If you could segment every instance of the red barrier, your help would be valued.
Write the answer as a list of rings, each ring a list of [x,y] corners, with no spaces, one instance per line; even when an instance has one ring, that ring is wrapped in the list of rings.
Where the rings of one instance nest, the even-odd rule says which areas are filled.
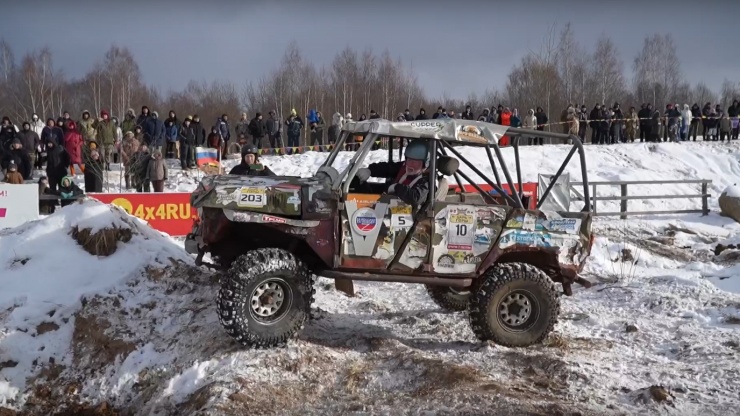
[[[530,197],[529,209],[535,209],[537,204],[538,198],[538,183],[523,183],[522,186],[524,195]],[[486,184],[479,184],[480,188],[488,192],[494,191],[492,187]],[[477,190],[471,185],[464,185],[465,192],[477,192]],[[503,189],[508,192],[509,188],[508,184],[502,184]],[[457,191],[460,187],[457,185],[452,185],[450,188]],[[518,184],[515,184],[515,189],[518,189]]]
[[[190,193],[123,193],[121,194],[87,194],[103,203],[117,205],[133,215],[146,221],[155,229],[173,236],[185,236],[192,230],[193,218],[197,218],[197,210],[190,206]]]

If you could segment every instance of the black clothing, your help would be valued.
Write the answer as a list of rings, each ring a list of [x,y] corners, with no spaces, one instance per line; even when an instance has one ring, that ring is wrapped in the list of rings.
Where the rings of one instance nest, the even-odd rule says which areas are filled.
[[[263,165],[263,169],[258,171],[250,169],[250,165],[248,165],[243,161],[238,165],[234,166],[228,175],[254,176],[276,176],[268,167]]]

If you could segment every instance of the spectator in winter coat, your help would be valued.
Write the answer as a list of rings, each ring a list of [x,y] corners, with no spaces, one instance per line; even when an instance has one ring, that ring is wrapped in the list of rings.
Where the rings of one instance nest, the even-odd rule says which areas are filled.
[[[74,121],[69,121],[67,124],[67,129],[64,135],[64,145],[65,149],[69,155],[70,163],[70,173],[73,177],[75,174],[74,165],[77,164],[83,174],[85,169],[83,162],[82,161],[82,146],[84,142],[82,135],[78,132],[77,127]]]
[[[637,114],[639,121],[639,131],[640,141],[643,142],[646,140],[650,141],[650,120],[652,116],[652,108],[650,104],[642,104],[640,109]],[[647,107],[650,106],[650,108]]]
[[[337,142],[340,136],[343,123],[343,119],[340,112],[335,112],[332,117],[332,123],[328,131],[328,143],[333,144]]]
[[[115,150],[116,137],[117,129],[113,122],[110,120],[108,112],[105,110],[101,110],[101,119],[96,121],[94,125],[98,135],[99,147],[101,155],[101,158],[105,164],[108,171],[110,171],[110,165],[113,161]]]
[[[121,149],[120,153],[121,157],[121,162],[124,167],[124,171],[126,187],[128,190],[132,189],[133,184],[132,171],[133,173],[132,164],[133,157],[140,147],[140,142],[135,137],[134,132],[127,132],[121,144]]]
[[[405,117],[403,113],[398,113],[398,114],[395,121],[400,122],[404,122],[406,121]]]
[[[488,108],[484,108],[481,114],[477,119],[478,121],[489,122],[490,122],[490,109]]]
[[[156,111],[153,111],[145,123],[144,130],[146,135],[147,133],[150,141],[148,146],[151,152],[161,151],[165,144],[165,138],[164,123],[160,120]]]
[[[3,170],[7,170],[11,162],[16,165],[18,171],[24,179],[30,179],[32,175],[33,167],[28,153],[22,146],[20,139],[14,138],[10,146],[10,148],[5,154],[2,159],[1,164]]]
[[[512,114],[509,108],[507,106],[501,115],[501,125],[506,126],[511,126],[511,120]],[[501,146],[507,146],[510,144],[510,140],[508,136],[504,136],[500,139],[499,144]]]
[[[68,125],[68,122],[72,120],[69,112],[65,111],[64,111],[62,116],[61,118],[61,122],[59,122],[59,119],[57,124],[66,132],[66,129]]]
[[[732,128],[730,119],[727,114],[722,114],[719,119],[719,129],[720,141],[724,141],[726,139],[730,140],[730,133]]]
[[[600,134],[601,130],[600,126],[601,116],[601,107],[598,102],[591,111],[589,117],[589,126],[591,127],[592,131],[591,143],[594,144],[600,143],[601,139]]]
[[[348,112],[345,116],[345,123],[348,122],[353,122],[352,114]]]
[[[250,122],[247,117],[247,113],[242,113],[240,120],[236,124],[234,130],[237,142],[243,145],[247,142],[250,132],[249,128]]]
[[[97,133],[94,124],[95,120],[90,117],[90,111],[84,110],[82,114],[82,118],[79,123],[79,132],[82,136],[85,142],[88,143],[92,141],[96,141],[97,137]]]
[[[7,151],[10,147],[11,142],[17,137],[17,133],[14,126],[5,124],[0,129],[0,153]]]
[[[179,152],[178,129],[179,124],[176,116],[174,112],[170,110],[170,116],[166,119],[165,124],[166,153],[166,158],[171,159],[179,158]]]
[[[50,186],[52,191],[56,191],[59,181],[67,175],[67,170],[70,164],[69,154],[65,151],[63,146],[58,146],[55,141],[49,141],[47,144],[47,154],[46,175],[49,179]]]
[[[428,120],[428,117],[424,108],[420,108],[419,113],[420,114],[416,116],[415,120]]]
[[[462,113],[461,118],[465,120],[475,120],[475,118],[472,112],[471,106],[470,105],[466,105],[466,108],[464,112]]]
[[[637,132],[640,124],[636,110],[634,107],[630,107],[628,114],[625,121],[625,141],[630,139],[630,142],[634,142],[634,141],[637,136]]]
[[[537,107],[535,114],[537,121],[537,126],[536,130],[540,131],[544,131],[544,127],[548,122],[548,116],[544,111],[542,107]],[[541,136],[536,138],[529,138],[528,140],[530,145],[535,144],[543,145],[544,140]]]
[[[367,119],[367,117],[364,113],[360,115],[360,117],[358,121],[360,122],[368,120]]]
[[[411,114],[409,109],[405,109],[404,113],[405,121],[414,121],[415,117]]]
[[[371,110],[369,119],[371,120],[376,119],[380,119],[381,117],[375,110]]]
[[[11,160],[7,167],[7,171],[5,175],[5,183],[10,184],[23,184],[24,180],[23,176],[18,172],[18,168],[14,161]]]
[[[680,111],[672,104],[668,104],[666,107],[666,112],[664,120],[664,125],[666,128],[664,131],[664,140],[669,141],[669,140],[674,142],[677,141],[679,131],[679,127]]]
[[[136,125],[136,116],[134,110],[131,108],[127,110],[124,120],[121,124],[121,129],[124,136],[129,132],[134,132]]]
[[[216,125],[218,129],[224,144],[224,149],[223,154],[225,155],[229,153],[226,151],[231,137],[230,132],[230,127],[227,114],[222,114],[221,118],[218,119]]]
[[[286,121],[288,140],[288,147],[296,147],[300,145],[300,132],[304,125],[302,119],[297,114],[295,109],[292,109],[289,117]]]
[[[163,159],[160,151],[154,151],[148,164],[147,169],[147,179],[152,183],[153,192],[160,193],[164,191],[164,184],[168,177],[167,165]]]
[[[568,106],[561,112],[560,119],[561,124],[560,127],[562,129],[562,133],[567,134],[570,129],[569,122],[568,124],[568,119],[569,109],[574,108],[572,104],[568,104]]]
[[[240,164],[233,167],[229,174],[229,175],[252,176],[276,176],[268,167],[261,164],[259,160],[259,150],[253,144],[248,144],[241,147],[241,156],[242,158]]]
[[[600,138],[599,140],[599,144],[609,144],[609,133],[611,122],[611,110],[608,110],[606,107],[602,107],[599,112],[599,134]]]
[[[325,125],[325,121],[322,116],[320,112],[316,112],[316,117],[315,121],[311,123],[311,145],[316,145],[323,146],[323,136]]]
[[[180,140],[180,154],[181,168],[184,170],[196,167],[195,166],[194,157],[196,141],[196,133],[194,128],[191,123],[193,121],[189,118],[186,118],[183,123],[178,132]],[[220,130],[218,134],[222,134]]]
[[[579,121],[579,130],[578,135],[582,143],[585,143],[586,130],[588,125],[588,111],[586,106],[582,105],[581,110],[577,113]]]
[[[276,114],[276,110],[271,110],[269,113],[269,117],[266,123],[266,130],[269,140],[271,148],[283,148],[282,131],[282,123]]]
[[[661,115],[657,108],[652,110],[650,122],[649,126],[650,136],[650,142],[660,142],[660,119]],[[649,104],[647,108],[652,108]]]
[[[701,121],[701,115],[702,113],[700,108],[697,103],[692,105],[691,110],[692,117],[690,127],[689,133],[689,137],[692,137],[692,141],[696,141],[697,135],[699,129],[699,125]]]
[[[57,191],[57,195],[61,197],[61,206],[62,208],[73,203],[75,201],[74,197],[79,196],[84,194],[83,190],[78,187],[74,182],[72,177],[66,175],[60,182],[59,187]]]
[[[250,121],[248,126],[249,132],[253,139],[253,142],[257,149],[261,149],[263,140],[266,132],[266,126],[261,113],[257,112],[255,117]]]
[[[90,149],[88,158],[85,165],[84,177],[85,193],[103,193],[103,177],[106,166],[99,153],[96,149]]]
[[[686,141],[689,135],[690,125],[693,119],[691,110],[688,104],[684,104],[683,109],[680,114],[681,114],[680,126],[679,131],[680,141]]]
[[[211,148],[215,148],[217,151],[217,156],[220,161],[221,157],[221,137],[216,126],[213,126],[210,133],[207,138],[207,146]]]
[[[730,117],[731,129],[731,140],[737,140],[740,132],[740,124],[739,120],[740,116],[740,103],[738,100],[734,100],[732,106],[728,110],[728,116]]]
[[[522,124],[519,115],[518,109],[515,108],[512,114],[510,119],[511,127],[520,128]]]
[[[42,130],[41,141],[40,145],[41,149],[36,164],[36,169],[41,169],[46,162],[47,154],[47,146],[48,142],[53,141],[58,146],[63,146],[63,132],[56,127],[55,119],[51,118],[47,122],[47,126]]]
[[[31,129],[33,131],[40,137],[43,130],[45,126],[45,124],[40,120],[38,115],[34,113],[33,115],[32,113]]]
[[[141,113],[136,120],[136,124],[137,126],[141,126],[143,131],[151,136],[151,132],[147,132],[146,126],[145,125],[147,121],[151,116],[149,108],[147,106],[143,106],[141,110]]]
[[[613,138],[613,143],[625,142],[623,131],[624,125],[624,115],[620,107],[619,103],[615,102],[612,109],[613,113],[612,121],[612,125],[610,127],[610,132]]]
[[[196,147],[199,146],[204,146],[206,142],[207,135],[205,127],[196,113],[193,117],[191,124],[195,132],[195,143]],[[193,150],[193,159],[192,163],[195,164],[195,150]]]
[[[702,109],[701,114],[702,118],[703,134],[704,140],[710,141],[712,139],[708,137],[708,131],[709,127],[712,123],[712,120],[708,118],[710,117],[712,112],[711,103],[707,102]]]
[[[150,153],[146,144],[142,143],[137,152],[135,152],[131,160],[132,170],[132,180],[137,192],[150,192],[150,183],[148,179],[148,170],[150,159],[151,161]]]
[[[57,199],[41,199],[42,196],[47,195],[53,195],[53,194],[49,186],[49,182],[47,177],[43,176],[38,180],[39,207],[40,214],[47,215],[53,214],[58,203]]]
[[[440,106],[436,109],[438,110],[433,114],[432,119],[438,119],[442,113],[443,112],[443,108],[444,107]]]
[[[577,136],[579,132],[579,122],[578,115],[574,107],[570,106],[567,111],[566,121],[569,128],[567,134],[573,136]]]
[[[537,125],[537,119],[535,115],[535,113],[533,109],[529,109],[527,115],[523,118],[522,127],[526,129],[532,129],[532,130],[536,129]]]
[[[36,166],[36,159],[38,155],[40,148],[40,138],[36,132],[32,130],[31,124],[28,122],[24,122],[22,130],[18,134],[23,149],[27,151],[31,161],[32,166]]]

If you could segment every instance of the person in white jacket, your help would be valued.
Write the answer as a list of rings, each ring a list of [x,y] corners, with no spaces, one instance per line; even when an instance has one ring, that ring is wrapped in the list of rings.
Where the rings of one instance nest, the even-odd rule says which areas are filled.
[[[46,127],[44,122],[40,120],[38,115],[34,113],[33,115],[32,113],[32,121],[30,122],[31,130],[35,131],[41,138],[41,134],[44,128],[45,127]]]
[[[522,127],[526,129],[535,129],[537,125],[537,119],[535,115],[534,116],[534,111],[533,109],[529,109],[527,115],[523,118],[522,123]]]
[[[681,112],[681,120],[679,133],[680,141],[687,141],[689,134],[689,129],[692,118],[692,113],[688,104],[684,104],[683,109]],[[678,105],[675,106],[678,107]]]

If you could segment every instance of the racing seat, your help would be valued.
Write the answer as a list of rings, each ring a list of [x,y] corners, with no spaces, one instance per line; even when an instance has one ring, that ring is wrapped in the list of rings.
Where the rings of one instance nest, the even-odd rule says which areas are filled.
[[[447,156],[439,156],[436,163],[437,171],[443,176],[438,176],[437,184],[438,188],[435,197],[435,201],[445,201],[449,190],[449,184],[446,176],[453,176],[459,167],[459,161],[455,158]]]

